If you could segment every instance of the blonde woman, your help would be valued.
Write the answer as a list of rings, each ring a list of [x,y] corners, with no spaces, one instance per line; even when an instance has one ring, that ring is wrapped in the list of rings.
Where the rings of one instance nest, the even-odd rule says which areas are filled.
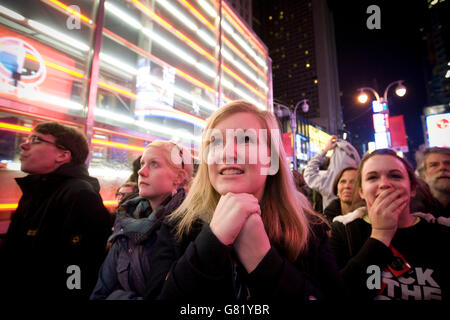
[[[335,263],[330,254],[327,242],[327,225],[311,211],[305,197],[299,197],[286,158],[282,145],[277,121],[270,112],[260,110],[246,101],[235,101],[220,108],[209,118],[202,137],[202,159],[187,198],[178,209],[171,214],[168,222],[163,224],[151,258],[156,269],[160,270],[159,278],[151,282],[156,286],[150,292],[148,298],[176,300],[216,301],[242,301],[258,299],[332,299],[341,294],[342,282]]]
[[[161,222],[164,218],[181,204],[185,197],[185,191],[184,186],[189,183],[192,177],[193,167],[185,158],[189,159],[187,150],[176,144],[171,142],[156,140],[146,146],[140,161],[140,168],[138,172],[138,178],[139,196],[124,202],[118,209],[113,234],[108,241],[113,243],[100,270],[97,284],[90,299],[141,299],[147,293],[149,275],[152,271],[151,262],[148,258],[154,245]]]

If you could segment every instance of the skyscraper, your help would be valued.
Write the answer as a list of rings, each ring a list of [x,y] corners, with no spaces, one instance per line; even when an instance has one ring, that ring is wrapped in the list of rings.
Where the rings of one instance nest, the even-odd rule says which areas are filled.
[[[269,49],[269,55],[272,59],[273,90],[274,100],[293,108],[297,102],[307,98],[310,109],[304,116],[325,128],[329,133],[338,133],[342,128],[342,113],[340,104],[336,54],[333,21],[325,0],[300,0],[296,1],[282,0],[269,0],[261,2],[253,2],[253,28]]]
[[[227,0],[240,16],[248,25],[250,27],[252,27],[252,19],[253,15],[252,10],[252,5],[253,1],[251,0]]]
[[[423,38],[426,42],[427,54],[427,58],[425,64],[425,76],[427,92],[427,103],[429,106],[446,104],[450,103],[450,24],[449,20],[450,8],[450,1],[436,0],[427,0],[427,10],[425,16],[425,21],[424,28],[421,29]]]

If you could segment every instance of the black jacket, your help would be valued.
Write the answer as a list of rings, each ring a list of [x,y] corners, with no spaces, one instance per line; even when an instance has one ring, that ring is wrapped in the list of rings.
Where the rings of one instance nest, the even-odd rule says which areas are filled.
[[[332,236],[330,240],[330,246],[340,269],[346,286],[352,299],[360,300],[383,299],[425,300],[430,299],[448,299],[450,286],[450,268],[446,245],[450,239],[450,227],[438,224],[437,221],[429,222],[423,219],[413,226],[397,230],[391,244],[406,260],[412,268],[410,272],[404,274],[402,279],[397,279],[388,275],[386,279],[388,286],[379,293],[379,288],[369,288],[367,283],[370,276],[375,274],[367,268],[374,266],[378,267],[381,272],[385,271],[388,265],[392,266],[396,259],[390,248],[380,241],[370,238],[371,230],[371,224],[350,212],[347,217],[355,216],[344,223],[335,220],[332,225]]]
[[[330,223],[332,223],[334,217],[341,215],[342,215],[342,211],[340,201],[340,199],[339,198],[331,201],[329,205],[325,208],[323,214]]]
[[[252,273],[248,274],[235,256],[232,246],[223,245],[212,232],[208,224],[198,223],[189,235],[180,242],[176,241],[173,235],[174,227],[166,223],[161,228],[152,258],[158,273],[153,281],[154,287],[149,292],[148,299],[207,302],[242,302],[248,300],[255,301],[284,301],[288,300],[303,301],[314,298],[331,300],[343,298],[343,283],[335,262],[329,250],[327,232],[328,227],[322,223],[312,224],[313,235],[308,244],[308,251],[304,253],[293,263],[287,259],[282,249],[273,244],[270,250]]]
[[[2,282],[2,293],[9,299],[38,299],[87,298],[94,287],[99,267],[105,256],[106,241],[111,232],[112,225],[109,213],[103,204],[99,191],[100,187],[97,179],[90,177],[85,165],[64,164],[51,173],[43,175],[31,175],[15,179],[23,193],[17,209],[12,218],[1,254],[2,268],[0,275]],[[67,283],[72,288],[78,283],[78,271],[68,270],[71,265],[79,266],[81,289],[69,289]]]
[[[109,240],[112,245],[104,262],[100,269],[97,283],[90,299],[95,300],[134,300],[141,299],[147,292],[149,276],[158,271],[153,269],[153,263],[150,258],[160,226],[165,217],[179,207],[185,197],[185,190],[180,187],[175,195],[169,194],[156,209],[153,211],[148,200],[140,197],[128,200],[119,207],[113,233]]]

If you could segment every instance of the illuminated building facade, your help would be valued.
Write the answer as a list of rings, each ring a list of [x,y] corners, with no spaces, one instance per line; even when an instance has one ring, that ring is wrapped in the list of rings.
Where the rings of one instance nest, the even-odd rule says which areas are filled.
[[[100,180],[102,197],[106,204],[114,207],[114,190],[128,178],[132,161],[141,154],[145,146],[154,139],[175,140],[197,152],[206,118],[223,104],[236,99],[245,99],[264,109],[272,109],[271,63],[267,48],[239,17],[231,6],[222,0],[71,0],[55,0],[29,1],[2,0],[0,7],[0,151],[1,168],[0,220],[7,221],[20,196],[20,190],[12,178],[20,176],[19,146],[37,123],[52,120],[79,128],[86,133],[91,149],[88,165],[91,174]]]

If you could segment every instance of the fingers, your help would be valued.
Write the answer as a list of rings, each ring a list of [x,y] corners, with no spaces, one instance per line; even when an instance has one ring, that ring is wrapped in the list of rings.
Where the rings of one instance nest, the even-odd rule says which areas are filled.
[[[407,194],[404,190],[396,189],[395,190],[391,189],[386,189],[380,193],[373,203],[374,207],[376,205],[383,207],[386,207],[393,203],[398,200],[407,198]]]
[[[381,192],[372,204],[369,210],[369,217],[372,223],[373,227],[378,228],[386,229],[396,228],[397,223],[399,214],[405,209],[408,204],[410,200],[408,194],[404,190],[394,189],[390,188]]]
[[[212,231],[222,243],[227,245],[232,244],[243,226],[250,215],[255,214],[261,215],[261,211],[258,200],[257,198],[250,194],[243,193],[241,194],[228,193],[221,197],[212,217],[210,224],[210,227]]]

